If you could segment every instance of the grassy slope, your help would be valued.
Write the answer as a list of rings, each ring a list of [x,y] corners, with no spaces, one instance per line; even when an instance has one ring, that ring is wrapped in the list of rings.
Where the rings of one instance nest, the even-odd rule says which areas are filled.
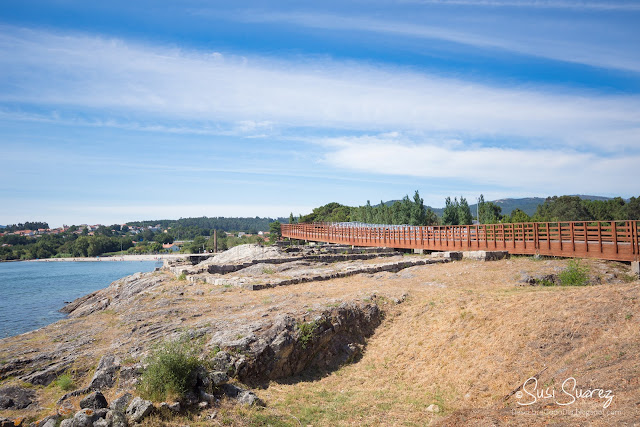
[[[640,347],[638,308],[639,282],[578,288],[514,287],[522,271],[552,271],[566,261],[532,261],[526,258],[484,264],[467,262],[413,269],[414,276],[381,282],[383,286],[408,285],[412,296],[392,314],[369,342],[365,355],[360,361],[314,381],[274,383],[260,394],[268,403],[269,409],[247,414],[245,419],[278,421],[296,426],[298,419],[302,425],[421,425],[432,422],[454,425],[501,423],[516,424],[537,424],[547,422],[588,422],[597,425],[609,425],[635,419],[639,416],[638,406],[640,362],[636,356]],[[560,383],[570,377],[576,378],[579,388],[611,388],[615,397],[609,409],[622,412],[611,417],[596,415],[580,419],[563,416],[535,416],[513,415],[511,410],[518,407],[515,396],[504,402],[504,396],[546,366],[539,383],[560,389]],[[571,409],[602,410],[602,400],[588,399],[571,405]],[[592,271],[601,272],[618,268],[618,264],[591,262]],[[535,409],[562,409],[547,399],[544,406],[536,404]],[[444,411],[434,415],[426,409],[434,402]]]

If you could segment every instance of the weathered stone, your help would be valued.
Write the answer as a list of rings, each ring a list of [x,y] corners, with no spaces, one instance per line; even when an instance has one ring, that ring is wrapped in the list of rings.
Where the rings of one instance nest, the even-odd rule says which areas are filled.
[[[112,410],[121,412],[125,412],[133,397],[130,393],[125,393],[112,401],[109,407]]]
[[[106,355],[101,358],[95,373],[88,388],[95,390],[100,390],[104,388],[109,388],[113,386],[115,382],[115,373],[119,370],[120,366],[119,362],[115,356],[111,355]]]
[[[80,402],[80,408],[88,408],[96,410],[102,408],[107,408],[108,404],[106,399],[103,394],[99,391],[95,391],[84,398]]]
[[[55,427],[56,425],[57,420],[52,418],[50,418],[41,426],[44,427]]]
[[[215,372],[216,371],[228,373],[231,369],[232,372],[233,368],[234,360],[228,352],[224,351],[219,351],[213,358],[211,361],[211,365]]]
[[[106,418],[105,418],[109,426],[114,427],[127,427],[128,423],[126,417],[124,413],[119,411],[109,411],[107,414]]]
[[[640,278],[640,262],[638,261],[634,261],[632,262],[631,263],[631,271],[633,275],[635,275],[636,278]]]
[[[73,418],[69,418],[61,421],[60,426],[61,427],[73,427]]]
[[[265,406],[264,402],[260,399],[251,391],[247,390],[239,394],[237,398],[239,403],[243,405],[252,406]]]
[[[0,388],[0,409],[23,409],[32,404],[36,397],[35,393],[33,390],[15,386],[8,386],[6,387]]]
[[[428,406],[426,410],[429,412],[435,413],[439,413],[440,411],[440,410],[439,406],[435,404],[432,404]]]
[[[227,383],[229,379],[228,375],[224,372],[218,371],[214,371],[209,374],[209,378],[212,386],[217,387]]]
[[[93,427],[109,427],[109,424],[107,420],[103,418],[100,418],[93,422]]]
[[[73,422],[73,427],[92,427],[95,416],[94,410],[89,408],[84,408],[79,411],[74,415]]]
[[[0,427],[14,427],[15,425],[13,421],[13,420],[7,418],[1,417],[0,418]]]
[[[129,423],[135,423],[139,422],[153,412],[154,407],[151,401],[145,400],[139,397],[135,397],[128,407],[126,411],[126,416]]]

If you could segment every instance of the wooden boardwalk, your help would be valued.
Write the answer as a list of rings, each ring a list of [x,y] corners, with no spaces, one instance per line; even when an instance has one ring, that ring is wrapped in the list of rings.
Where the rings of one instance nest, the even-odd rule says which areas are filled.
[[[505,250],[512,254],[536,254],[549,256],[593,258],[622,261],[639,261],[640,255],[638,221],[614,221],[586,222],[553,222],[448,226],[403,226],[342,223],[282,224],[282,237],[302,240],[363,246],[372,246],[440,251]]]

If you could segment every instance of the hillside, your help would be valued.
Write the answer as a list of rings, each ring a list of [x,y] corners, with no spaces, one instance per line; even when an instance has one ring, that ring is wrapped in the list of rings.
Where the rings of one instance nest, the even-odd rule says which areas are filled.
[[[106,355],[112,355],[111,385],[102,388],[109,402],[126,392],[138,393],[134,383],[151,348],[163,339],[186,334],[205,343],[202,355],[213,366],[223,365],[233,378],[216,394],[218,401],[204,394],[199,408],[187,413],[158,409],[143,425],[368,425],[574,425],[631,425],[640,415],[637,401],[640,394],[639,330],[640,281],[629,278],[627,265],[584,259],[594,285],[585,287],[529,286],[528,277],[556,274],[567,267],[567,260],[539,260],[523,257],[491,262],[464,261],[411,266],[404,261],[428,261],[430,257],[349,253],[345,247],[328,254],[291,252],[277,254],[264,252],[261,263],[245,263],[234,268],[212,262],[203,268],[189,267],[128,277],[69,305],[70,318],[34,332],[1,340],[0,394],[10,386],[26,389],[36,404],[21,410],[7,409],[1,416],[40,419],[59,410],[61,403],[55,404],[65,393],[53,380],[67,371],[80,395],[63,399],[67,413],[73,414],[86,388],[96,383],[98,361]],[[609,389],[610,402],[596,395],[578,399],[563,413],[557,402],[566,403],[570,396],[561,393],[562,382],[574,378],[579,390]],[[537,373],[540,386],[557,391],[556,399],[542,399],[527,407],[527,396],[516,393],[518,387]],[[231,392],[250,388],[266,406],[241,406]],[[252,283],[281,283],[275,287],[246,287]],[[188,280],[176,279],[184,271]],[[309,282],[291,279],[309,277]],[[234,261],[226,254],[225,264]]]

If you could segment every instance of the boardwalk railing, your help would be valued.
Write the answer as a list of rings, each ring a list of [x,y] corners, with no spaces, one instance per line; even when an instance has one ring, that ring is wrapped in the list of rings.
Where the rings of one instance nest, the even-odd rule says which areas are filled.
[[[640,248],[639,239],[638,221],[583,221],[581,222],[555,222],[491,224],[452,226],[406,226],[345,223],[282,224],[282,236],[294,239],[361,246],[373,246],[440,251],[505,250],[512,254],[535,254],[566,257],[587,257],[623,261],[638,261]]]

